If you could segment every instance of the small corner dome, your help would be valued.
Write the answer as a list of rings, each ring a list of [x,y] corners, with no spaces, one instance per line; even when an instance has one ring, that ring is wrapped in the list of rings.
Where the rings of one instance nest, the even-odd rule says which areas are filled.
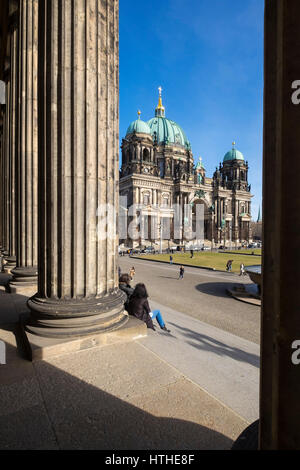
[[[245,161],[243,154],[238,150],[234,147],[228,152],[227,152],[225,156],[223,161],[226,162],[234,161],[236,160]]]
[[[137,121],[132,122],[128,128],[126,135],[127,136],[135,132],[136,133],[150,134],[151,136],[151,131],[149,125],[145,122],[140,119],[135,120]]]

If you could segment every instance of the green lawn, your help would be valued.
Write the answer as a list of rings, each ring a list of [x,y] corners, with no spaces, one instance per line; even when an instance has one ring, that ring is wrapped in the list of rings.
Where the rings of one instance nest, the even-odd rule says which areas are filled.
[[[228,250],[229,253],[232,253],[243,254],[243,253],[251,255],[254,252],[255,255],[261,255],[262,253],[262,252],[261,248],[255,248],[251,249],[244,249],[238,250],[232,249],[232,251],[231,252]]]
[[[232,272],[239,273],[240,269],[240,265],[242,262],[246,266],[256,265],[261,264],[261,257],[257,256],[253,256],[233,255],[229,253],[203,252],[195,252],[192,259],[190,253],[175,253],[173,256],[173,262],[187,265],[208,267],[218,269],[216,270],[226,271],[226,265],[228,260],[231,259],[233,260],[232,268]],[[161,255],[148,255],[138,256],[139,258],[148,259],[153,259],[153,260],[169,262],[171,255],[163,254]]]

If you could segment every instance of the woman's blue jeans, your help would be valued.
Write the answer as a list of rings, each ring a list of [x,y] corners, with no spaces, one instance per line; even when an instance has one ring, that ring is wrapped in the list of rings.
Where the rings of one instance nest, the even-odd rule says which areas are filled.
[[[156,317],[156,319],[160,327],[162,328],[166,325],[165,324],[162,317],[160,310],[155,310],[153,311],[152,312],[152,319],[153,321]]]

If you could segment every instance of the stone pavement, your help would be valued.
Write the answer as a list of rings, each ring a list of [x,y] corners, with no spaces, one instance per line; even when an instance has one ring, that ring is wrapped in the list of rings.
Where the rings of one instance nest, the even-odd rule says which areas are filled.
[[[179,271],[177,266],[143,260],[134,259],[126,257],[120,257],[120,265],[123,273],[128,273],[131,266],[135,267],[136,273],[132,286],[141,281],[145,283],[151,300],[161,303],[179,312],[184,312],[188,315],[218,328],[260,345],[260,328],[261,320],[260,307],[240,302],[229,296],[226,291],[234,287],[237,283],[252,284],[248,276],[242,278],[236,274],[215,272],[192,267],[186,268],[183,281],[178,281]]]
[[[0,365],[0,449],[115,449],[120,450],[143,449],[230,449],[234,441],[247,425],[247,421],[205,391],[194,381],[190,379],[188,370],[182,371],[152,351],[151,337],[142,340],[121,343],[74,353],[34,363],[23,359],[21,348],[17,349],[15,321],[21,308],[22,301],[11,294],[0,294],[0,339],[6,342],[7,350],[6,365]],[[161,333],[154,333],[160,351],[165,339]],[[202,364],[198,370],[200,376]]]
[[[164,320],[171,331],[169,335],[159,330],[155,333],[150,331],[147,338],[139,340],[142,344],[163,360],[174,367],[203,389],[250,423],[258,419],[259,415],[259,385],[260,351],[259,345],[198,320],[183,313],[156,302],[150,301],[151,309],[161,309]]]

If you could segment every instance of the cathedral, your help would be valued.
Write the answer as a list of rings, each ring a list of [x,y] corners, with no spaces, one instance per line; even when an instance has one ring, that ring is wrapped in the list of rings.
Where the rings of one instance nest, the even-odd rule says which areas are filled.
[[[155,117],[146,122],[141,119],[141,111],[138,112],[138,119],[131,123],[122,142],[122,164],[120,172],[120,199],[121,211],[126,219],[128,230],[120,236],[120,243],[133,247],[161,243],[161,240],[178,245],[187,245],[191,243],[195,246],[205,243],[209,246],[234,244],[238,245],[252,241],[251,226],[251,187],[248,183],[248,163],[241,152],[237,150],[234,142],[232,148],[224,157],[212,177],[208,177],[202,159],[195,165],[191,145],[183,129],[177,123],[165,117],[165,109],[162,102],[162,89],[159,87],[159,101],[155,113]],[[195,217],[197,205],[202,205],[203,227],[201,239],[191,240],[185,227],[187,218],[185,208],[191,208],[192,217]],[[181,215],[179,229],[174,226],[175,213],[180,206]]]

